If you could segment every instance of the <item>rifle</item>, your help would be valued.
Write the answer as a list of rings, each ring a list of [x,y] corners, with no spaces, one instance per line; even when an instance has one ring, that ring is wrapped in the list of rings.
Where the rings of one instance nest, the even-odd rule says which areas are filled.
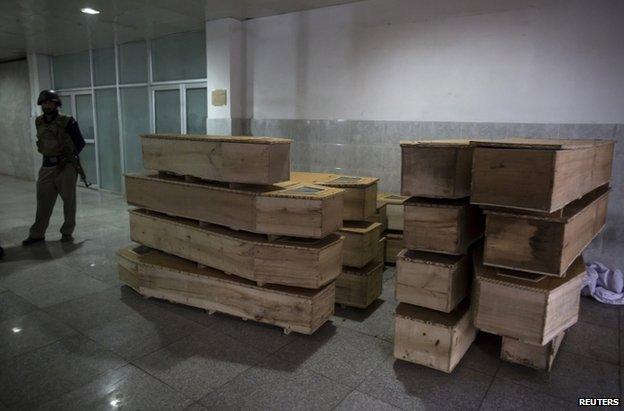
[[[71,156],[65,156],[60,162],[58,167],[62,170],[67,163],[71,163],[79,175],[81,180],[85,185],[88,189],[92,183],[88,182],[85,172],[81,164],[80,159],[78,155],[73,155]]]

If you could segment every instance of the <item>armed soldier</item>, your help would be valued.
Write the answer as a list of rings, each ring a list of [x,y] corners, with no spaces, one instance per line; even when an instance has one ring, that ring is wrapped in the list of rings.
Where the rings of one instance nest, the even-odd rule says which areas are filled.
[[[43,162],[39,172],[37,183],[37,207],[35,223],[30,227],[29,237],[21,243],[25,246],[46,240],[45,235],[56,200],[59,194],[63,202],[64,222],[61,228],[62,242],[68,242],[73,240],[72,234],[75,227],[76,201],[76,187],[78,171],[83,173],[78,160],[78,155],[85,146],[85,142],[75,119],[59,113],[58,109],[62,103],[57,93],[52,90],[42,90],[36,103],[42,107],[43,115],[36,118],[37,142],[38,151],[43,155]]]

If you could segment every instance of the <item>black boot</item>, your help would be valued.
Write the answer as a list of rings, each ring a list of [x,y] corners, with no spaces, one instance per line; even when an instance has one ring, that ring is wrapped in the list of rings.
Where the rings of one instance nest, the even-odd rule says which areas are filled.
[[[29,236],[28,238],[22,241],[22,245],[24,246],[28,246],[36,243],[45,241],[45,238],[33,238]]]
[[[72,235],[70,234],[62,234],[61,242],[64,243],[68,242],[72,242],[74,239]]]
[[[2,259],[3,258],[5,253],[4,252],[3,248],[1,246],[0,248],[0,259]]]

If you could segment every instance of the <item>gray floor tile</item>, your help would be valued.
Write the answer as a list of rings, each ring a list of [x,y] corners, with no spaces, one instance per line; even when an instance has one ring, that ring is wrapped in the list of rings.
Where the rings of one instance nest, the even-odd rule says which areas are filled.
[[[609,362],[613,364],[619,365],[619,333],[617,329],[603,327],[587,323],[580,322],[568,329],[564,338],[560,350],[567,351],[586,356],[599,360]]]
[[[359,411],[363,410],[386,411],[398,410],[400,409],[387,403],[360,392],[358,391],[353,391],[334,409],[337,411]]]
[[[298,336],[295,341],[277,352],[276,356],[295,364],[301,365],[320,374],[354,388],[362,382],[366,377],[372,371],[392,353],[392,344],[386,341],[359,333],[344,327],[337,327],[327,324],[311,336]]]
[[[538,411],[545,410],[555,410],[573,408],[577,408],[576,402],[576,398],[570,398],[566,400],[559,399],[530,389],[512,382],[503,378],[496,378],[489,390],[482,405],[482,410],[534,410]]]
[[[193,403],[184,409],[184,411],[206,411],[209,409],[199,403],[195,402],[196,403]]]
[[[330,410],[339,404],[352,389],[302,367],[272,357],[244,372],[233,380],[203,398],[201,402],[210,409],[229,410],[243,409],[248,410],[303,410],[307,409]]]
[[[206,329],[176,342],[149,355],[134,361],[136,365],[193,399],[197,401],[214,389],[231,380],[239,374],[260,361],[269,354],[252,347],[239,339],[235,339],[210,329]]]
[[[26,353],[59,340],[64,337],[77,333],[71,328],[41,311],[37,310],[23,316],[10,319],[0,322],[0,362],[5,361],[15,356]]]
[[[197,323],[206,327],[209,327],[218,322],[221,315],[219,314],[210,315],[205,309],[189,306],[182,304],[174,303],[164,300],[152,298],[146,300],[150,305],[152,307],[157,307],[171,313],[193,322]],[[132,290],[134,294],[138,296],[139,294],[135,292],[130,288],[126,286],[127,290]]]
[[[157,410],[182,410],[191,405],[192,401],[170,387],[147,374],[141,370],[131,365],[127,365],[121,368],[108,372],[86,385],[43,405],[40,409],[51,410],[102,410],[106,409]]]
[[[86,333],[90,338],[124,358],[130,360],[141,357],[179,340],[203,328],[201,325],[184,319],[155,306],[153,309],[137,312],[109,322],[101,326],[90,329]]]
[[[8,406],[23,409],[54,399],[88,382],[108,370],[118,368],[124,365],[125,361],[111,352],[102,348],[92,341],[82,336],[71,336],[26,354],[11,359],[2,363],[0,367],[0,400]]]
[[[99,250],[96,249],[91,252],[78,255],[71,255],[61,261],[63,264],[72,268],[76,271],[80,273],[96,279],[105,283],[113,285],[117,285],[120,283],[118,279],[118,269],[116,259],[112,259],[108,253],[103,253]]]
[[[0,277],[0,284],[38,307],[44,307],[71,300],[87,294],[103,290],[110,287],[109,285],[74,271],[70,268],[55,261],[44,263]]]
[[[479,332],[477,337],[464,356],[461,361],[463,365],[474,370],[479,371],[492,376],[496,374],[501,362],[500,357],[501,341],[501,337],[483,332]]]
[[[438,408],[442,405],[447,409],[478,409],[494,377],[473,370],[460,364],[451,375],[422,366],[390,358],[379,366],[374,372],[370,374],[357,390],[372,396],[397,407],[405,409],[413,409]]]
[[[594,398],[599,397],[617,397],[620,393],[619,368],[615,365],[604,362],[591,358],[560,350],[550,373],[534,370],[520,365],[502,362],[497,377],[507,378],[512,381],[540,392],[566,400],[571,398],[586,397]]]
[[[129,315],[137,313],[142,310],[146,310],[153,306],[150,302],[128,287],[115,287],[95,293],[89,294],[73,300],[50,306],[44,309],[49,314],[78,330],[85,331],[102,326],[112,321],[117,320]]]
[[[37,307],[10,291],[6,290],[0,292],[0,322],[25,315],[26,314],[37,309]]]
[[[613,306],[601,303],[590,297],[581,297],[581,302],[580,306],[579,319],[580,322],[585,322],[600,326],[618,329],[619,325],[619,313],[624,311],[620,306]]]

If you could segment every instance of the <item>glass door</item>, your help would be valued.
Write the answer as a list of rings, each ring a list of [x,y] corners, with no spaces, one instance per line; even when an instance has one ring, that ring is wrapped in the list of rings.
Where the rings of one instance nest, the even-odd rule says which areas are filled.
[[[173,86],[161,86],[153,89],[154,115],[154,128],[156,133],[173,133],[177,134],[182,133],[182,126],[181,103],[180,98],[181,94],[179,85]]]

